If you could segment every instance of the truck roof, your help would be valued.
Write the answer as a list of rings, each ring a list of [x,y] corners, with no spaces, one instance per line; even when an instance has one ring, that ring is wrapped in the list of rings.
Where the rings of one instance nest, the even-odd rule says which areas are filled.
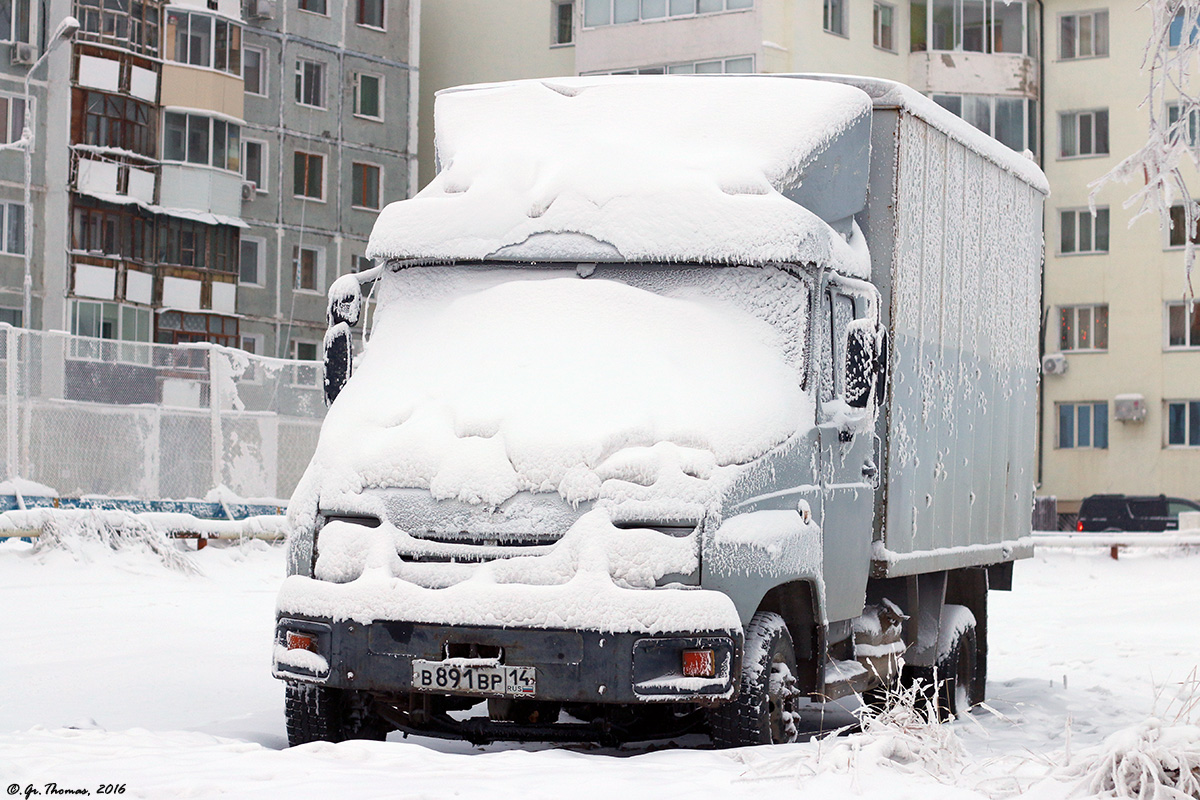
[[[514,260],[638,261],[758,264],[821,262],[853,276],[868,277],[871,265],[850,220],[865,202],[871,99],[860,88],[826,81],[782,80],[768,76],[605,76],[531,80],[463,87],[438,93],[435,109],[435,140],[441,172],[416,197],[386,206],[376,222],[366,255],[373,258],[441,261]]]

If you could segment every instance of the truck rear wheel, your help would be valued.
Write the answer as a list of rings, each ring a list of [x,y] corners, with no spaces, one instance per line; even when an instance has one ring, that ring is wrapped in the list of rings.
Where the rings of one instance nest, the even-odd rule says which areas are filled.
[[[713,744],[718,747],[734,747],[795,741],[798,735],[796,710],[801,695],[795,677],[795,658],[792,640],[782,616],[771,612],[758,612],[747,625],[740,688],[737,698],[707,711],[708,724]]]
[[[938,718],[943,721],[953,720],[959,713],[963,713],[984,700],[984,687],[977,670],[979,653],[975,616],[965,606],[947,604],[944,609],[941,624],[954,632],[938,655],[935,667],[905,667],[906,684],[919,680],[926,689],[926,702],[934,705]]]
[[[389,729],[386,723],[371,711],[369,697],[361,693],[296,682],[287,682],[285,692],[285,715],[289,747],[317,741],[338,742],[352,739],[384,740]]]

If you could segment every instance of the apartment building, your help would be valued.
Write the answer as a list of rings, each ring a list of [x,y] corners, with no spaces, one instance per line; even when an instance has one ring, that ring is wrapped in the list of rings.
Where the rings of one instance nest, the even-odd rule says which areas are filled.
[[[409,196],[415,184],[415,131],[409,98],[416,95],[416,1],[385,0],[11,0],[0,11],[0,146],[19,141],[27,119],[34,134],[27,202],[22,149],[0,149],[0,321],[106,339],[160,343],[213,342],[271,354],[315,359],[324,323],[324,289],[338,274],[364,266],[361,259],[375,212],[384,202]],[[70,43],[54,49],[54,27],[70,14],[81,24]]]
[[[1138,107],[1147,91],[1147,78],[1140,73],[1143,49],[1150,32],[1150,12],[1134,3],[1100,4],[1077,0],[1046,0],[1045,11],[1046,172],[1053,190],[1047,204],[1045,294],[1045,370],[1041,442],[1043,494],[1058,496],[1060,513],[1074,513],[1082,497],[1102,491],[1200,498],[1200,314],[1187,300],[1182,251],[1187,237],[1180,207],[1173,212],[1174,228],[1164,232],[1153,214],[1130,224],[1133,213],[1122,205],[1136,186],[1113,184],[1099,192],[1095,216],[1089,209],[1090,185],[1147,140],[1148,109]],[[1180,132],[1198,146],[1195,120]],[[1200,196],[1200,180],[1189,170],[1191,190]],[[1161,111],[1169,120],[1178,119],[1169,106]],[[1170,32],[1176,45],[1182,33],[1178,26]]]

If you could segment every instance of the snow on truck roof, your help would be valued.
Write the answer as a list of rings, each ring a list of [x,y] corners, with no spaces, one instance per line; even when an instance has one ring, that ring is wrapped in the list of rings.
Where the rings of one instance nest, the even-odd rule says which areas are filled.
[[[412,199],[389,204],[381,213],[372,232],[367,257],[443,260],[525,259],[739,263],[824,261],[856,275],[869,268],[842,236],[831,235],[829,213],[810,201],[808,209],[793,200],[808,168],[850,129],[862,130],[861,175],[848,177],[844,163],[811,182],[837,183],[842,204],[860,203],[846,213],[843,234],[850,233],[849,218],[865,198],[866,140],[872,102],[863,90],[842,84],[761,76],[705,77],[604,76],[521,81],[465,87],[439,92],[435,108],[435,140],[441,172]]]

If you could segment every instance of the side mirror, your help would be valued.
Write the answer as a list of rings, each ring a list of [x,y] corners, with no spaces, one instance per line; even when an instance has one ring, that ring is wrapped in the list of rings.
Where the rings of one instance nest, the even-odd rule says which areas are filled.
[[[362,295],[359,275],[351,274],[338,278],[330,287],[328,295],[327,316],[328,327],[324,337],[324,393],[326,405],[331,405],[340,393],[352,371],[352,340],[350,328],[357,324],[361,313]]]
[[[862,409],[866,409],[876,389],[878,374],[878,346],[877,329],[872,320],[862,319],[851,322],[847,331],[846,364],[845,372],[846,380],[845,400],[850,407]]]

